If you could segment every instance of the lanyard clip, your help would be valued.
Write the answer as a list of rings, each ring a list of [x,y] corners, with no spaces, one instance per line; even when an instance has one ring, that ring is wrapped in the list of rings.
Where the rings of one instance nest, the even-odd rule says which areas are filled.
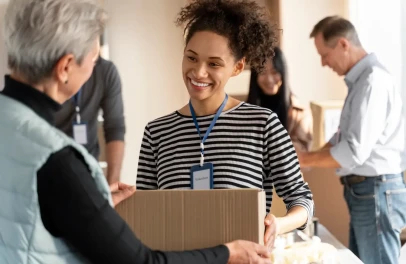
[[[200,164],[201,168],[203,166],[204,162],[204,155],[205,154],[201,153]]]
[[[81,123],[80,110],[79,106],[77,106],[75,107],[76,113],[76,123],[79,124]]]

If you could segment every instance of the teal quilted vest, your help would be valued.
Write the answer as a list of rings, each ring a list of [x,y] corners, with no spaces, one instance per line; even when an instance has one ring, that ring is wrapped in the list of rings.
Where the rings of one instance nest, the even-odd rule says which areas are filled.
[[[107,182],[97,161],[80,145],[60,131],[53,127],[24,104],[0,94],[0,264],[65,264],[89,263],[62,239],[53,237],[45,228],[42,222],[39,209],[37,190],[37,172],[45,163],[50,155],[67,146],[72,146],[82,154],[101,193],[112,204],[112,199]]]

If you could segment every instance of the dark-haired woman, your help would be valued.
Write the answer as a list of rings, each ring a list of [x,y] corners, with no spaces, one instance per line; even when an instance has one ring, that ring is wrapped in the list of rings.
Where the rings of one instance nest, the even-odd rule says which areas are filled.
[[[141,148],[137,180],[137,189],[210,189],[233,188],[257,188],[266,190],[266,209],[268,214],[265,220],[266,230],[264,239],[265,245],[272,248],[276,235],[298,228],[305,228],[307,221],[313,216],[313,206],[312,195],[307,184],[303,181],[295,150],[287,132],[281,124],[276,114],[267,109],[241,102],[226,95],[224,88],[230,78],[241,73],[246,63],[258,71],[264,70],[263,62],[272,56],[272,48],[275,43],[275,32],[265,11],[253,1],[213,0],[199,0],[192,2],[181,10],[177,21],[177,25],[185,25],[186,43],[182,65],[183,80],[190,97],[189,103],[173,113],[157,119],[147,124]],[[278,218],[271,214],[272,193],[274,188],[279,196],[283,198],[287,208],[286,216]]]
[[[281,123],[288,132],[295,148],[304,151],[310,151],[313,138],[313,121],[311,112],[309,108],[300,104],[298,100],[291,91],[287,79],[287,68],[284,56],[280,48],[274,47],[274,55],[272,59],[267,60],[265,70],[259,74],[255,70],[251,69],[251,74],[248,99],[247,102],[253,104],[269,109],[276,113]]]

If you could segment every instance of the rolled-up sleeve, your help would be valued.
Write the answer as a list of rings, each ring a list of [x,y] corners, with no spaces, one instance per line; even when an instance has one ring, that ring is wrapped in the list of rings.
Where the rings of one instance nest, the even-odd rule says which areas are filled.
[[[336,132],[335,132],[328,142],[332,145],[333,145],[333,146],[337,144],[338,138],[338,134],[340,133]]]
[[[106,91],[103,99],[101,103],[101,107],[103,111],[104,125],[104,130],[106,143],[117,140],[124,141],[125,133],[126,130],[125,123],[123,101],[122,97],[122,93],[121,80],[117,69],[113,63],[110,63],[109,67],[106,69],[105,76],[106,81],[105,86]]]
[[[363,83],[353,88],[355,93],[351,101],[348,102],[348,109],[342,110],[348,112],[347,117],[350,119],[346,122],[349,126],[345,128],[345,131],[341,130],[337,136],[339,137],[339,142],[329,150],[332,156],[343,168],[351,169],[357,166],[364,164],[371,154],[373,149],[383,132],[387,121],[387,114],[390,112],[389,91],[385,88],[388,84],[384,75],[375,74],[366,79]]]

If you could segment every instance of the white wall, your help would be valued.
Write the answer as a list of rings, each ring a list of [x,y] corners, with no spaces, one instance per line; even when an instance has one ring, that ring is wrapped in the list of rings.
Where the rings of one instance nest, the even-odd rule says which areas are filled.
[[[247,95],[249,90],[249,86],[250,76],[251,73],[250,70],[244,70],[240,75],[230,78],[225,88],[225,90],[228,94],[233,95]]]
[[[394,77],[398,86],[401,84],[401,62],[402,56],[398,56],[401,54],[401,2],[405,2],[402,0],[388,0],[383,5],[381,0],[349,0],[349,17],[357,30],[362,44],[368,52],[373,52],[377,55],[379,60],[384,64]]]
[[[401,54],[401,89],[403,97],[404,108],[405,118],[406,120],[406,1],[401,1],[401,9],[400,7],[401,13],[401,29],[400,27],[401,33],[401,45],[402,49]]]
[[[171,112],[182,107],[188,100],[187,92],[183,82],[181,71],[181,64],[183,53],[183,43],[182,30],[174,25],[176,15],[184,4],[186,0],[173,0],[169,1],[155,0],[105,0],[105,6],[110,15],[110,22],[108,26],[108,37],[110,52],[110,59],[116,63],[122,79],[127,130],[126,139],[126,150],[121,181],[134,184],[136,177],[139,149],[143,133],[144,127],[148,121]]]

